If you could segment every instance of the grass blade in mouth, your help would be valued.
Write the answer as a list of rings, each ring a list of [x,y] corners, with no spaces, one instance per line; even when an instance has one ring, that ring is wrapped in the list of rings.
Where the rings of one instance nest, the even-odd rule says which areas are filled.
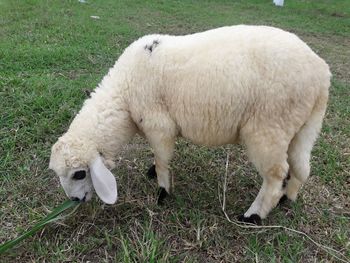
[[[40,221],[33,227],[28,230],[21,235],[14,239],[6,242],[4,244],[0,245],[0,254],[2,254],[9,249],[16,245],[21,241],[26,238],[32,235],[41,229],[47,224],[49,223],[57,220],[62,218],[64,217],[59,217],[60,214],[70,208],[77,206],[80,203],[76,201],[67,200],[59,206],[52,211],[47,217]]]

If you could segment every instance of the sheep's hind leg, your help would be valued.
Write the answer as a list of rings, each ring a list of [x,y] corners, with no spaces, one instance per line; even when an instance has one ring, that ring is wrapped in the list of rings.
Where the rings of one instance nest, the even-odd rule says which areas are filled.
[[[310,173],[310,160],[312,148],[321,128],[324,111],[317,111],[317,107],[311,116],[298,132],[293,139],[289,146],[288,153],[288,162],[290,166],[291,178],[288,183],[286,189],[286,195],[290,200],[295,201],[297,197],[298,191],[302,184],[305,183]]]
[[[285,186],[288,179],[288,171],[289,167],[287,161],[287,153],[288,143],[282,143],[289,141],[284,138],[276,138],[269,140],[269,138],[263,138],[260,136],[256,136],[256,138],[251,138],[245,141],[247,146],[249,159],[251,160],[256,167],[259,173],[263,178],[263,183],[259,192],[255,200],[245,214],[239,217],[240,221],[256,224],[261,224],[261,219],[263,219],[267,216],[271,209],[276,206],[285,192]],[[276,144],[276,142],[280,142],[280,144]]]

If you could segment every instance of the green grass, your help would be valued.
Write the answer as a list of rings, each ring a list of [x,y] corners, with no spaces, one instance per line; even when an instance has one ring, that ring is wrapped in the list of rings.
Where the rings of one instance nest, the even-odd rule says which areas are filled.
[[[350,258],[349,224],[350,208],[350,147],[350,2],[346,0],[295,1],[286,0],[283,8],[274,7],[271,0],[211,1],[207,0],[159,1],[92,1],[82,4],[77,1],[38,1],[0,0],[0,243],[9,240],[45,216],[49,208],[55,207],[66,199],[57,178],[48,168],[50,147],[66,129],[86,97],[86,92],[93,89],[125,48],[138,37],[150,33],[184,34],[225,25],[240,24],[263,24],[276,26],[296,33],[330,64],[333,75],[330,102],[322,133],[313,152],[311,178],[301,191],[297,202],[274,209],[264,223],[282,225],[303,231],[322,244],[335,248]],[[239,146],[228,146],[221,148],[200,147],[183,140],[177,143],[172,169],[176,179],[174,196],[161,207],[156,205],[157,183],[146,178],[145,173],[152,162],[152,154],[147,143],[142,138],[137,138],[124,149],[115,171],[119,187],[119,202],[113,206],[104,206],[97,199],[79,208],[79,212],[61,223],[54,223],[16,248],[1,256],[0,262],[232,262],[337,262],[333,258],[301,236],[280,230],[252,230],[242,229],[229,223],[221,212],[218,197],[218,184],[225,173],[226,152],[230,152],[230,158],[227,199],[227,213],[234,218],[248,208],[258,191],[261,181],[256,171],[248,161],[243,148]],[[100,19],[91,19],[92,15],[100,16]]]
[[[80,203],[75,201],[67,200],[66,201],[56,208],[49,214],[43,219],[41,220],[32,227],[19,236],[0,245],[0,255],[4,253],[24,240],[36,233],[40,230],[46,225],[55,221],[64,218],[61,216],[59,217],[60,214],[66,210],[72,207],[79,205]],[[73,210],[71,213],[75,212]]]

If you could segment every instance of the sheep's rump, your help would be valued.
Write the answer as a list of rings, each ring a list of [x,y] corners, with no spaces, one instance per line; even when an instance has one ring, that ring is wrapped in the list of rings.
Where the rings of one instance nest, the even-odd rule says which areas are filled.
[[[122,55],[116,65],[128,72],[130,111],[135,122],[157,111],[166,111],[177,125],[179,134],[199,144],[218,145],[235,142],[239,137],[241,130],[248,124],[252,127],[284,131],[293,136],[308,119],[320,96],[327,96],[330,83],[330,74],[327,64],[320,58],[302,41],[295,35],[276,28],[261,26],[246,26],[242,25],[222,28],[185,36],[149,35],[134,42]]]

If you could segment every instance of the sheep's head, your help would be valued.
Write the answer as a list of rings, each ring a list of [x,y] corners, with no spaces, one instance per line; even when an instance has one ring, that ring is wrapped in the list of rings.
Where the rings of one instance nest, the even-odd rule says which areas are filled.
[[[110,204],[116,203],[117,197],[117,187],[115,178],[113,175],[104,163],[104,159],[92,145],[83,141],[63,136],[53,145],[51,153],[49,168],[55,171],[55,172],[59,177],[61,184],[67,196],[73,200],[85,201],[89,201],[93,194],[94,189],[103,202]]]

